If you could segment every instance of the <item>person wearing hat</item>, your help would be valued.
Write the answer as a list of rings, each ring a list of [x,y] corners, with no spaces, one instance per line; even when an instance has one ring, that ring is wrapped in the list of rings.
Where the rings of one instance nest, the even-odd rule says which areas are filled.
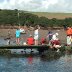
[[[58,40],[58,37],[56,37],[60,34],[56,33],[52,36],[52,40]]]
[[[59,48],[61,47],[59,38],[58,37],[59,34],[57,33],[55,33],[52,38],[51,43],[51,48],[55,48],[53,49],[58,51],[56,52],[59,52]]]
[[[58,35],[60,34],[56,33],[55,33],[52,38],[51,42],[52,46],[56,47],[54,46],[59,45],[60,45],[60,40],[58,39]]]
[[[34,45],[34,39],[31,34],[27,39],[27,45]]]

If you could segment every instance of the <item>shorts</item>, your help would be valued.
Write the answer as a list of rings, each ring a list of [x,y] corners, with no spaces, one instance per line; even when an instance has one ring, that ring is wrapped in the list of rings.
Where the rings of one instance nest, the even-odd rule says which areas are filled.
[[[53,44],[57,45],[60,45],[60,41],[58,40],[54,40],[50,42],[52,43],[50,44],[55,45]]]
[[[38,36],[34,36],[34,39],[37,40],[38,40]]]
[[[20,36],[16,36],[16,38],[20,38]]]

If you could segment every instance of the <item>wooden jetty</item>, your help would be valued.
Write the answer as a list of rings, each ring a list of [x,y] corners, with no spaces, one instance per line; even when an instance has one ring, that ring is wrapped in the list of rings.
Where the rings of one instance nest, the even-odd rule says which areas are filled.
[[[0,46],[0,49],[22,49],[26,50],[27,49],[32,49],[30,50],[35,49],[38,51],[40,52],[38,53],[41,53],[49,49],[49,46],[45,45],[37,45],[39,46],[33,45],[7,45],[3,46]]]
[[[0,46],[0,49],[34,49],[45,48],[49,48],[49,46],[45,45],[3,45],[5,46]]]

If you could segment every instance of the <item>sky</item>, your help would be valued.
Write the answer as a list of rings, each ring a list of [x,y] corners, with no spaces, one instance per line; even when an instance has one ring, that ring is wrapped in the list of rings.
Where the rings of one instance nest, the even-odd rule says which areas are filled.
[[[15,9],[27,11],[41,12],[61,12],[72,13],[72,0],[0,0],[0,9],[13,9],[11,10]]]

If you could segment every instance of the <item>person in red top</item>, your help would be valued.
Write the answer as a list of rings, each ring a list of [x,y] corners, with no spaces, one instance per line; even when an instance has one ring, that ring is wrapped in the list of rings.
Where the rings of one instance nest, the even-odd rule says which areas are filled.
[[[66,31],[67,35],[67,36],[71,36],[72,32],[72,31],[71,27],[68,27]]]
[[[41,45],[45,45],[46,43],[46,38],[41,38],[41,42],[40,40]]]
[[[30,37],[27,38],[27,45],[34,45],[34,39],[31,34]]]

